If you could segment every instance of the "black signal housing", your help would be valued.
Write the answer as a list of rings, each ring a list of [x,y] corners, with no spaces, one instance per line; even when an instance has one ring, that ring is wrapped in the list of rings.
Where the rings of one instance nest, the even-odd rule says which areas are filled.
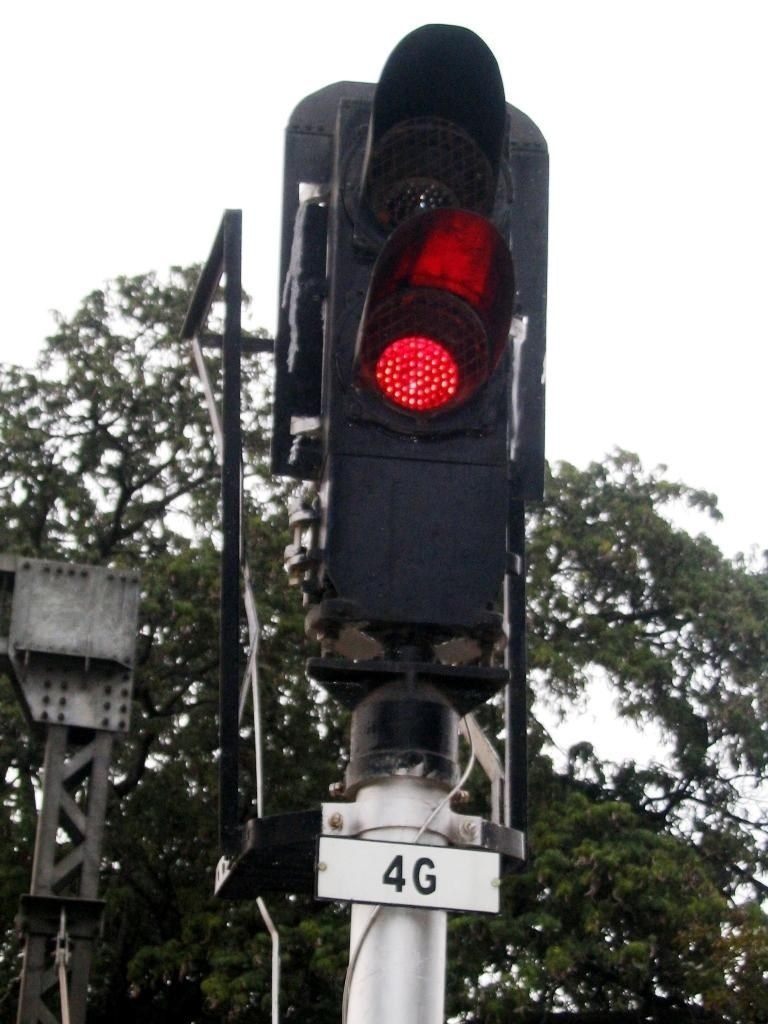
[[[507,104],[497,63],[486,44],[466,28],[429,24],[404,37],[387,61],[378,85],[340,82],[304,99],[295,112],[287,133],[280,327],[277,335],[274,471],[318,482],[320,498],[316,564],[305,583],[313,622],[323,622],[326,637],[344,634],[344,620],[389,651],[408,640],[426,651],[452,639],[500,633],[499,597],[508,563],[507,532],[510,505],[541,497],[543,474],[543,381],[546,280],[547,151],[541,132],[524,114]]]

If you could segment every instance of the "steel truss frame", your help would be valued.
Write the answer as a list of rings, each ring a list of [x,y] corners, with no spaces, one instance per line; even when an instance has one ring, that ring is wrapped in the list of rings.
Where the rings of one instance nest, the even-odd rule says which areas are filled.
[[[100,859],[108,792],[108,777],[113,741],[111,732],[94,732],[64,725],[50,725],[47,730],[42,801],[39,815],[30,894],[22,897],[19,921],[26,939],[17,1024],[84,1024],[86,1011],[88,980],[94,946],[100,930],[104,902],[97,899]]]

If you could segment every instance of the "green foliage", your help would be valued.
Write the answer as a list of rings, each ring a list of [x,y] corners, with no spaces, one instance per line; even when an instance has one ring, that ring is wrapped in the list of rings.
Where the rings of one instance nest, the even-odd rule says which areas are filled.
[[[691,1020],[746,1023],[768,1020],[768,928],[764,911],[766,856],[765,772],[768,765],[766,665],[768,578],[765,567],[725,559],[706,536],[692,536],[672,525],[681,504],[717,516],[715,498],[644,470],[635,455],[616,452],[583,471],[561,464],[550,476],[546,503],[529,520],[529,624],[532,708],[554,707],[564,715],[585,702],[595,679],[612,690],[620,714],[664,736],[665,756],[651,746],[642,762],[608,763],[585,741],[555,764],[544,729],[531,718],[531,862],[503,884],[504,910],[499,918],[455,917],[451,919],[449,1008],[458,1020],[600,1022]],[[104,853],[105,939],[92,972],[91,1023],[268,1022],[272,948],[255,906],[217,902],[210,894],[217,853],[218,470],[206,413],[189,354],[177,340],[195,272],[175,269],[166,281],[152,275],[120,279],[89,296],[71,320],[60,318],[35,372],[0,367],[0,551],[140,568],[143,592],[132,732],[118,752]],[[315,807],[338,776],[347,741],[345,715],[304,680],[303,612],[282,571],[289,489],[267,477],[269,374],[259,358],[244,365],[247,538],[262,624],[261,665],[268,812]],[[348,943],[347,910],[288,895],[267,899],[282,940],[282,1015],[319,1023],[338,1019]],[[3,684],[0,701],[3,816],[0,820],[0,913],[9,924],[29,879],[41,748],[20,718],[10,685]],[[9,991],[19,963],[10,924],[0,942],[0,992]],[[253,793],[253,758],[243,756],[244,791]],[[0,998],[0,1023],[14,1019],[13,998]],[[483,711],[493,729],[494,708]]]
[[[615,793],[674,834],[695,842],[718,869],[718,883],[732,896],[745,883],[759,896],[765,891],[758,878],[766,871],[765,816],[752,810],[768,765],[766,665],[768,661],[768,571],[725,559],[705,535],[694,537],[670,524],[668,515],[680,502],[717,516],[713,496],[665,480],[660,472],[645,475],[636,456],[618,452],[584,472],[562,465],[531,531],[531,662],[537,693],[565,701],[580,699],[589,679],[608,679],[621,715],[660,730],[669,743],[664,763],[626,764],[613,768],[610,781]],[[730,865],[724,872],[718,865],[722,857]]]
[[[729,905],[695,850],[651,829],[627,805],[617,801],[594,803],[582,794],[562,790],[558,799],[550,800],[537,819],[532,836],[536,856],[529,874],[512,885],[523,889],[527,911],[516,917],[516,945],[511,961],[522,978],[514,997],[523,1004],[569,1002],[590,1010],[634,1010],[642,999],[645,1011],[652,1011],[661,993],[672,993],[680,1009],[710,986],[724,988],[726,972],[732,965],[720,947],[721,925],[730,919]]]

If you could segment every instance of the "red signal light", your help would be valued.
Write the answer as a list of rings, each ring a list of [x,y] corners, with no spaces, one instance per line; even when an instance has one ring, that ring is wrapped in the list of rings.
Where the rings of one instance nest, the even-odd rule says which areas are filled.
[[[458,391],[459,371],[456,362],[449,350],[433,339],[422,336],[410,336],[395,340],[382,352],[376,364],[376,380],[383,394],[393,403],[406,409],[421,412],[437,409],[451,401]]]
[[[424,212],[403,223],[384,246],[374,271],[358,340],[356,377],[359,384],[375,392],[396,408],[422,414],[435,414],[449,411],[469,399],[492,373],[503,353],[511,320],[514,289],[511,255],[494,225],[482,216],[462,210],[440,209]]]

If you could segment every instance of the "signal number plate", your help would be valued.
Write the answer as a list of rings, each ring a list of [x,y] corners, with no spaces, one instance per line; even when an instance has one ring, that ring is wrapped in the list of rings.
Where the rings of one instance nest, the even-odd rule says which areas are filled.
[[[490,913],[499,913],[499,891],[500,857],[497,853],[412,844],[324,836],[319,839],[316,893],[319,899]]]

